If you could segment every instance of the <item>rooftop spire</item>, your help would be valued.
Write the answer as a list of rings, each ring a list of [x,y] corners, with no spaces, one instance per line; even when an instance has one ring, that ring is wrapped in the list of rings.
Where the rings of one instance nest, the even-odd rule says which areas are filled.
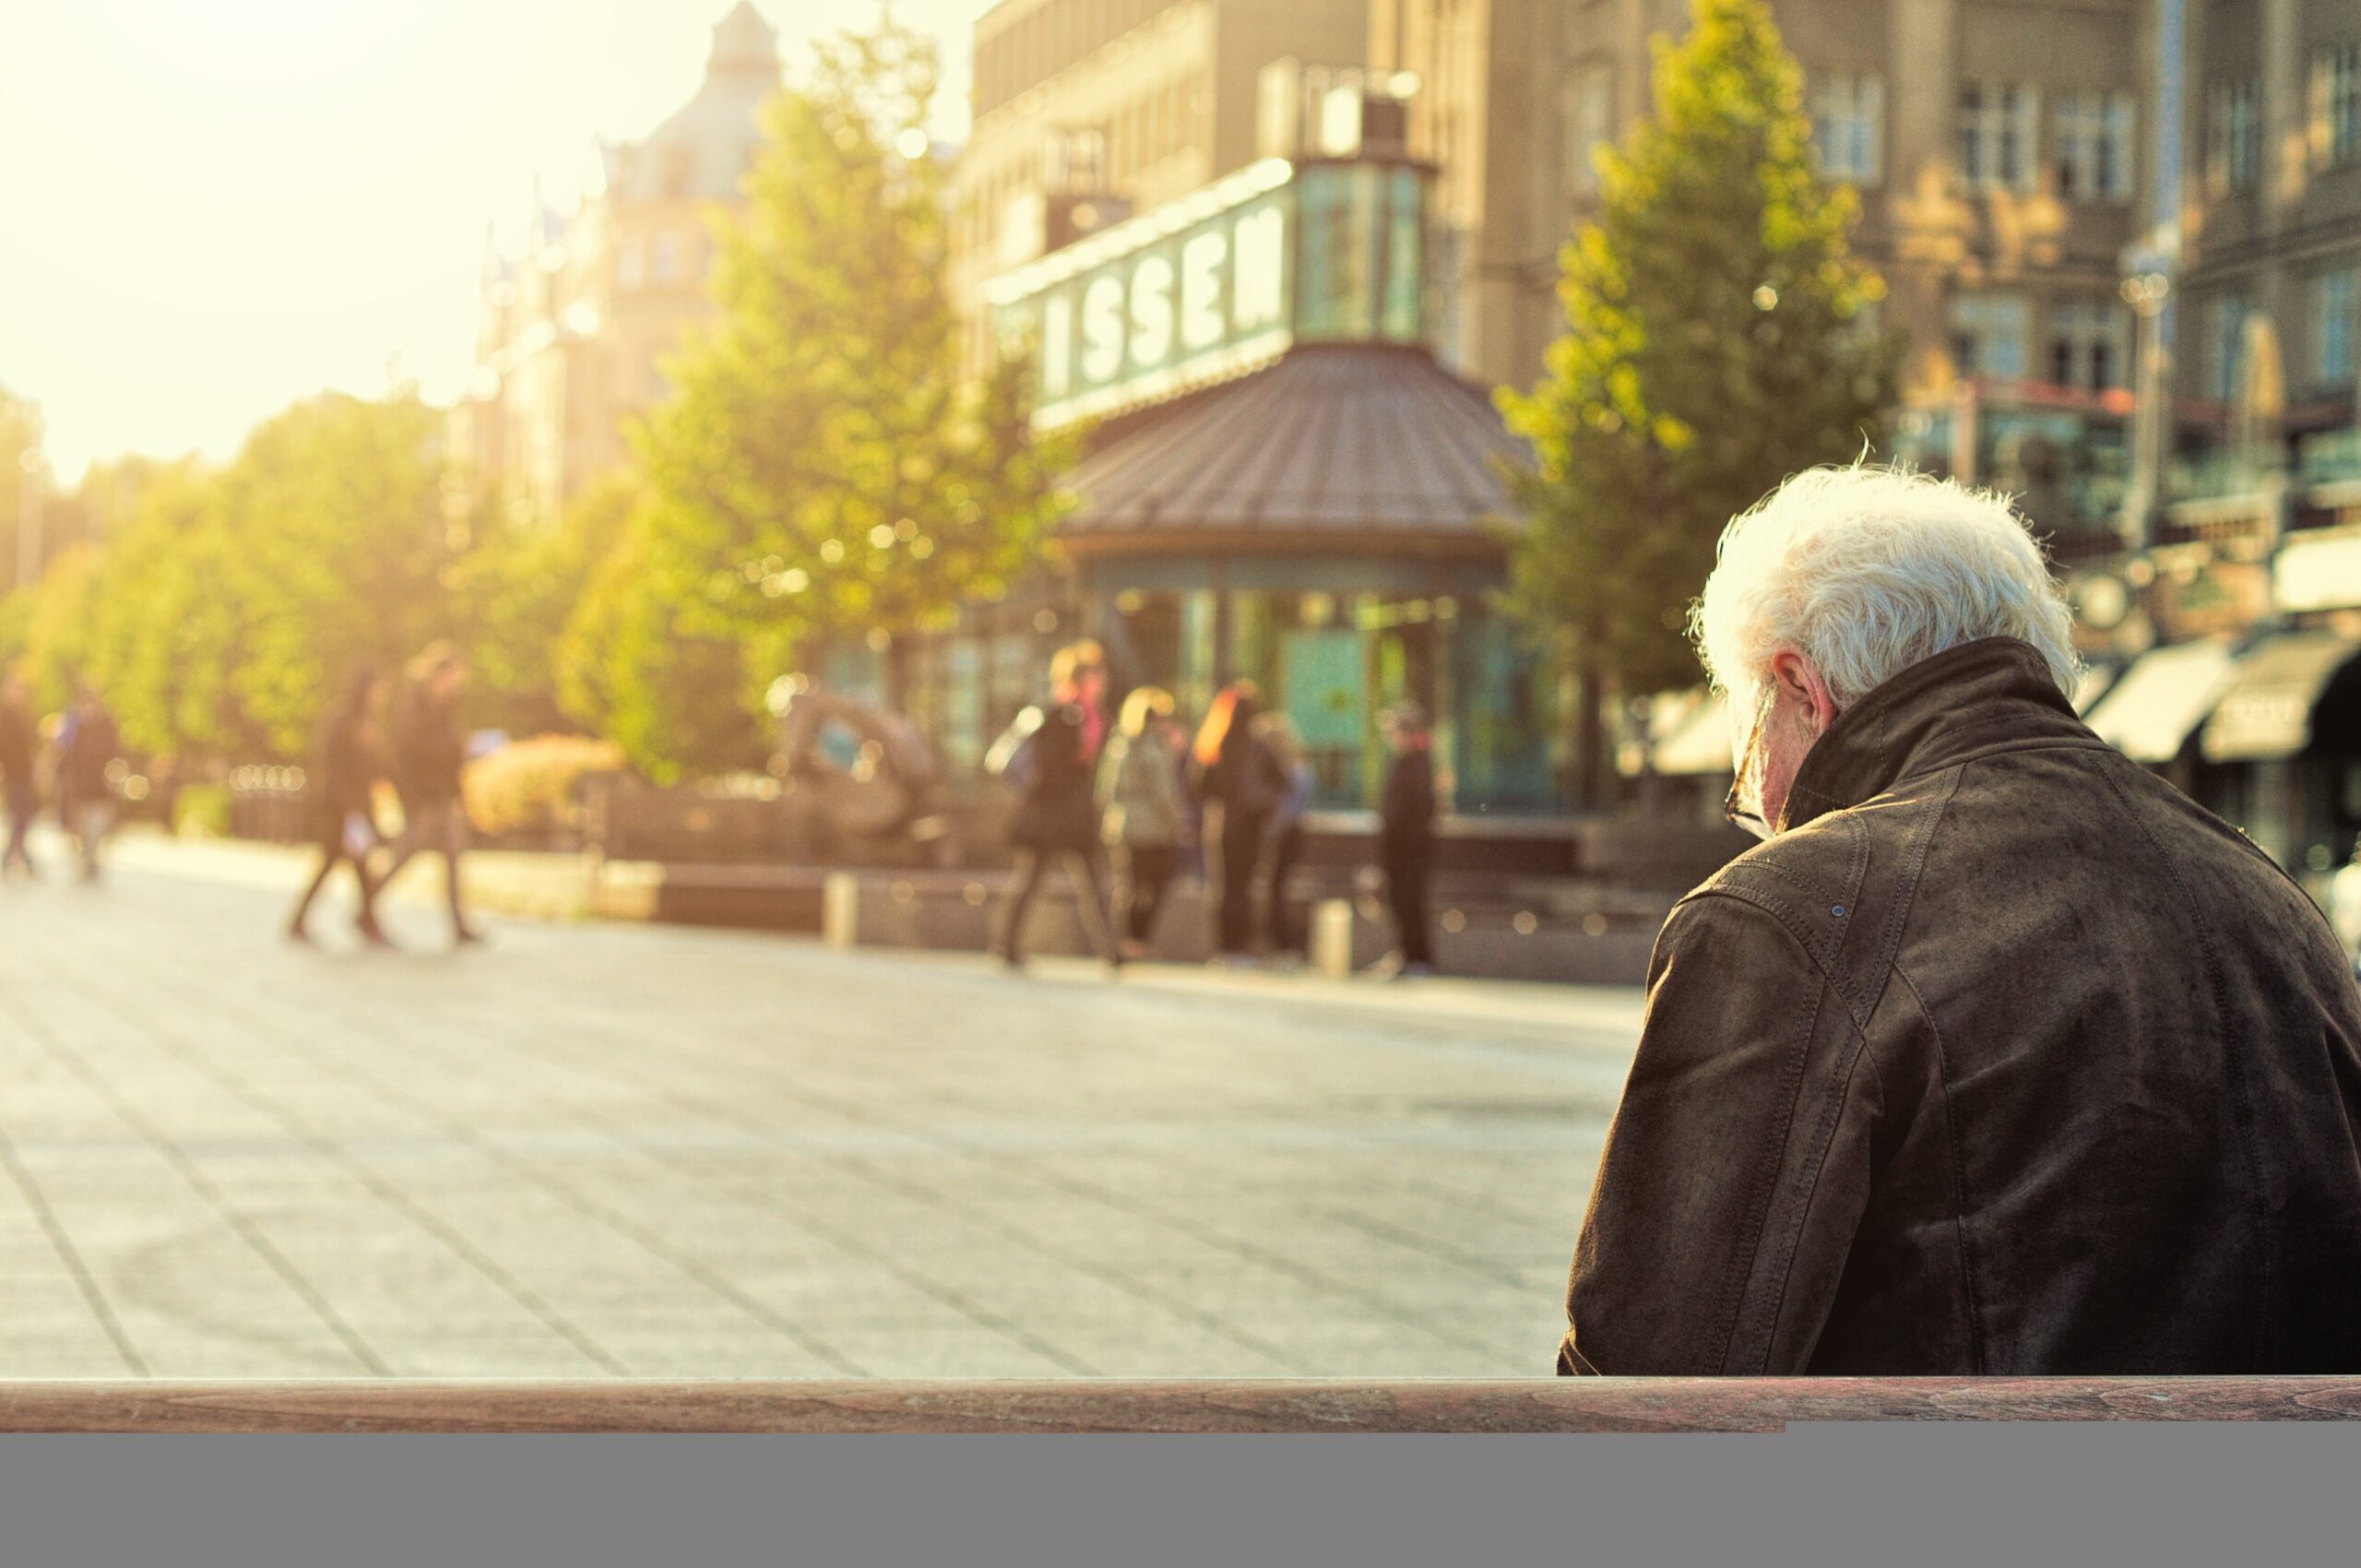
[[[708,76],[751,74],[775,77],[781,71],[777,32],[749,0],[741,0],[714,28],[714,45],[708,66]]]

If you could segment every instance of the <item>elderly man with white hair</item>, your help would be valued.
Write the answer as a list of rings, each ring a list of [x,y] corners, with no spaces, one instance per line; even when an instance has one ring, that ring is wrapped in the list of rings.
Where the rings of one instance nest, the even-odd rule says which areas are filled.
[[[2075,718],[2069,614],[2027,530],[2001,498],[1895,470],[1858,467],[1803,473],[1729,527],[1693,620],[1703,659],[1733,713],[1738,778],[1729,810],[1766,838],[1678,904],[1655,948],[1643,1037],[1609,1134],[1572,1262],[1560,1372],[1619,1374],[2210,1373],[2361,1371],[2361,998],[2325,921],[2295,884],[2239,834],[2100,741]]]

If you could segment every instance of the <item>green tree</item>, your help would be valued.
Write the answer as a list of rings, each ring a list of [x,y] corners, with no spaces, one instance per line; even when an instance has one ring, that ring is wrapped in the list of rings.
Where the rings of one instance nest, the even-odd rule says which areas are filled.
[[[702,695],[712,705],[737,704],[825,638],[920,629],[965,600],[993,595],[1031,554],[1057,504],[1055,479],[1073,456],[1064,443],[1036,445],[1026,435],[1024,364],[1006,362],[979,383],[961,376],[955,318],[945,291],[944,172],[923,134],[938,76],[933,42],[885,18],[873,30],[819,46],[808,83],[785,92],[765,110],[766,148],[749,178],[744,215],[721,225],[713,289],[718,318],[670,366],[676,390],[638,432],[635,446],[653,499],[636,548],[668,619],[684,635],[736,642],[747,665],[728,691]],[[626,669],[609,667],[611,708],[632,731],[652,737],[664,727]]]
[[[695,625],[658,568],[656,528],[645,499],[625,525],[623,538],[595,569],[556,646],[555,671],[558,700],[565,716],[618,743],[635,766],[658,783],[674,782],[685,775],[717,775],[757,765],[766,751],[758,702],[749,689],[754,666],[742,641]]]
[[[307,751],[320,707],[351,665],[365,659],[390,670],[431,638],[451,635],[454,605],[445,579],[454,554],[442,513],[440,415],[407,392],[375,402],[332,394],[294,405],[257,428],[226,468],[140,464],[135,501],[101,540],[77,543],[51,564],[27,626],[28,652],[46,689],[73,675],[91,679],[110,699],[132,744],[158,753],[219,757],[293,757]]]
[[[560,648],[570,621],[601,565],[616,550],[644,493],[634,473],[621,469],[594,482],[569,503],[553,528],[492,510],[477,520],[468,552],[453,564],[457,616],[475,675],[475,709],[484,720],[519,733],[565,728],[569,715],[559,695]]]
[[[1684,637],[1688,606],[1710,571],[1725,524],[1796,469],[1854,457],[1875,442],[1894,393],[1898,350],[1892,336],[1871,330],[1863,312],[1883,293],[1879,279],[1847,249],[1856,197],[1817,175],[1797,70],[1762,0],[1693,0],[1693,26],[1679,43],[1656,40],[1654,115],[1617,150],[1601,150],[1602,210],[1561,252],[1564,333],[1548,350],[1545,377],[1528,392],[1498,395],[1510,426],[1533,445],[1537,467],[1513,481],[1526,524],[1513,546],[1511,602],[1560,644],[1584,680],[1583,794],[1595,802],[1604,791],[1602,703],[1609,688],[1631,698],[1696,683],[1699,669]]]

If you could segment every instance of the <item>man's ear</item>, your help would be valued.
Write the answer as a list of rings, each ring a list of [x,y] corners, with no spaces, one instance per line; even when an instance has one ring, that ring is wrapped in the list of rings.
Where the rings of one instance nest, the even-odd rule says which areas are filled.
[[[1824,679],[1809,657],[1793,651],[1781,651],[1774,656],[1771,667],[1772,679],[1785,699],[1810,717],[1812,734],[1823,733],[1837,716],[1837,708]]]

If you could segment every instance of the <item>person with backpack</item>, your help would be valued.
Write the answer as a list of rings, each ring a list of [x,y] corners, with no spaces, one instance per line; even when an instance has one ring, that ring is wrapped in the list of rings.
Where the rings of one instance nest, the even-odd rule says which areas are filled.
[[[1025,920],[1050,862],[1064,863],[1086,935],[1111,968],[1120,968],[1124,959],[1109,925],[1100,868],[1100,818],[1093,786],[1093,771],[1106,727],[1101,703],[1106,680],[1103,656],[1096,643],[1084,641],[1061,649],[1050,663],[1050,700],[1022,713],[987,756],[987,769],[1018,790],[1020,802],[1011,831],[1015,854],[1011,894],[1003,907],[993,948],[1009,969],[1022,968]]]
[[[1133,690],[1123,705],[1115,738],[1109,742],[1098,770],[1098,791],[1106,843],[1115,851],[1119,870],[1117,927],[1126,958],[1144,956],[1167,890],[1174,875],[1183,833],[1186,804],[1179,762],[1182,735],[1174,718],[1175,703],[1169,691],[1145,686]]]

